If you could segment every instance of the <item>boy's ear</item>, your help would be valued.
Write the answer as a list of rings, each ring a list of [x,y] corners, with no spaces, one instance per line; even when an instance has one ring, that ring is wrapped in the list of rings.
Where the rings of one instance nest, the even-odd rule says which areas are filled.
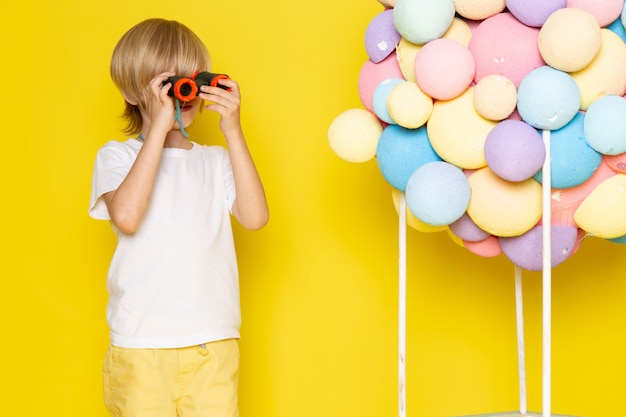
[[[122,92],[123,97],[125,100],[126,101],[132,105],[137,106],[137,104],[138,104],[136,100],[132,100],[125,92]]]

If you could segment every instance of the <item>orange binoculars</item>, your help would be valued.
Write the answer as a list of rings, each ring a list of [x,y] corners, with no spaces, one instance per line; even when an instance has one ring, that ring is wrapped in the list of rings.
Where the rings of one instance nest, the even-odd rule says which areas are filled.
[[[219,80],[230,78],[226,75],[207,72],[198,72],[191,77],[171,76],[164,82],[173,84],[168,93],[168,95],[185,102],[193,100],[197,95],[200,87],[205,85],[222,88],[230,92],[230,88],[219,84]]]

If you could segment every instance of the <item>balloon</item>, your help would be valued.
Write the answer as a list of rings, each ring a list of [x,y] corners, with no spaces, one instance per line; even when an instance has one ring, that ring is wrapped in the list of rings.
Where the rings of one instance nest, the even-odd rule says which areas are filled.
[[[541,169],[545,160],[546,150],[540,134],[534,128],[522,121],[510,120],[504,120],[497,125],[489,132],[484,146],[485,156],[488,165],[495,174],[506,180],[515,182],[529,179]]]
[[[558,9],[566,7],[566,0],[506,0],[506,7],[518,20],[528,26],[535,27],[541,27],[552,13],[553,14]]]
[[[435,226],[427,224],[422,221],[414,216],[411,212],[407,206],[406,209],[406,214],[407,216],[406,221],[408,226],[421,232],[428,233],[432,233],[442,231],[446,229],[446,226]],[[400,191],[392,187],[392,198],[396,212],[399,213]]]
[[[610,94],[599,98],[590,105],[584,117],[584,133],[590,146],[598,152],[608,155],[617,155],[626,152],[626,99],[620,96]]]
[[[489,236],[489,237],[481,241],[477,242],[463,241],[464,246],[472,253],[484,257],[494,257],[502,253],[502,249],[499,241],[497,237],[493,236]]]
[[[574,220],[578,225],[589,233],[596,236],[607,239],[616,238],[626,234],[626,175],[622,174],[618,174],[605,180],[597,186],[581,204],[576,211],[574,215]]]
[[[366,51],[371,61],[377,63],[389,56],[394,50],[402,37],[397,31],[393,23],[393,10],[386,10],[375,16],[366,29],[364,42]]]
[[[469,87],[462,95],[451,100],[435,102],[431,116],[426,126],[433,148],[444,160],[462,168],[475,169],[483,167],[487,164],[484,153],[484,146],[488,132],[498,123],[483,118],[476,111],[473,104],[473,87]]]
[[[457,13],[465,18],[473,20],[482,20],[499,13],[503,11],[505,7],[505,2],[502,0],[455,0],[454,2]]]
[[[421,49],[415,57],[415,75],[418,86],[427,94],[433,98],[441,100],[453,99],[461,94],[470,86],[475,74],[475,63],[471,52],[462,44],[452,39],[440,38],[427,43]]]
[[[474,94],[474,106],[478,114],[489,120],[499,121],[508,117],[514,112],[517,102],[517,90],[514,84],[510,80],[503,76],[495,74],[491,74],[486,76],[479,81],[475,87]]]
[[[528,73],[544,64],[537,45],[539,30],[525,25],[518,21],[511,13],[499,13],[482,21],[476,28],[468,46],[474,57],[476,64],[476,72],[475,81],[478,82],[484,77],[491,74],[503,75],[514,83],[516,88]]]
[[[574,187],[563,189],[552,189],[551,198],[551,216],[553,224],[562,225],[575,225],[574,218],[574,213],[580,205],[587,197],[595,187],[606,179],[616,175],[606,163],[601,163],[599,167],[589,179],[583,183]]]
[[[469,178],[472,194],[469,206],[467,211],[472,220],[482,229],[496,236],[517,236],[529,230],[540,220],[542,212],[542,192],[540,184],[533,179],[519,182],[512,182],[504,180],[493,173],[490,168],[485,167],[472,174]]]
[[[597,152],[589,145],[583,132],[583,121],[585,117],[583,113],[579,112],[566,126],[551,133],[551,188],[570,188],[581,184],[588,180],[596,170],[601,162],[602,158],[601,154]],[[538,181],[542,182],[542,170],[534,176]]]
[[[527,270],[536,271],[542,270],[543,264],[543,225],[540,225],[519,236],[513,237],[500,237],[499,239],[502,250],[507,257],[515,264]],[[578,232],[575,227],[567,226],[551,226],[551,266],[554,267],[562,263],[568,258],[576,243]]]
[[[532,126],[539,129],[556,130],[566,125],[578,112],[580,105],[580,92],[578,86],[568,74],[548,66],[542,66],[529,73],[521,82],[518,91],[518,110],[523,120]]]
[[[395,123],[388,112],[387,105],[387,100],[390,93],[398,84],[406,82],[400,78],[391,78],[386,80],[385,80],[378,85],[374,91],[372,103],[375,114],[383,121],[388,124]]]
[[[428,162],[437,161],[441,160],[430,144],[427,132],[425,128],[414,129],[407,129],[397,125],[389,125],[383,130],[378,143],[376,152],[378,165],[383,176],[394,188],[404,192],[409,178],[417,168]]]
[[[447,31],[453,20],[455,15],[455,8],[452,0],[439,0],[435,1],[423,0],[398,0],[393,10],[394,23],[399,33],[410,42],[417,44],[424,44],[431,40],[439,38]]]
[[[336,117],[331,124],[328,131],[328,138],[330,146],[337,156],[346,161],[356,163],[369,161],[375,156],[377,144],[383,129],[380,123],[374,115],[367,111],[362,109],[350,109],[345,111]]]
[[[540,52],[545,62],[552,67],[567,72],[572,72],[581,70],[591,63],[598,53],[602,44],[602,38],[599,25],[594,16],[581,9],[571,8],[561,8],[550,15],[540,30],[538,39]]]
[[[553,267],[576,254],[586,237],[592,236],[626,244],[626,28],[626,10],[620,0],[377,0],[387,9],[374,16],[366,30],[364,46],[368,57],[358,76],[358,95],[364,109],[350,109],[334,119],[327,134],[331,149],[347,162],[366,162],[375,156],[381,173],[390,186],[396,211],[401,193],[406,193],[408,225],[423,233],[447,230],[451,240],[482,258],[503,255],[524,269],[537,270],[542,267],[542,227],[551,227]],[[542,135],[550,139],[551,184],[542,184],[546,151]],[[550,224],[543,224],[543,190],[550,186]]]
[[[424,125],[431,115],[433,108],[433,100],[420,89],[416,83],[407,81],[395,86],[389,94],[387,100],[387,110],[392,120],[400,126],[411,129],[415,129]]]
[[[373,113],[374,111],[372,103],[374,92],[380,83],[389,78],[403,78],[399,68],[395,51],[379,63],[375,63],[368,59],[363,65],[359,74],[358,85],[359,96],[364,107]]]
[[[476,225],[467,213],[464,213],[459,219],[449,225],[450,231],[463,240],[469,242],[479,242],[485,239],[491,235]]]
[[[406,189],[407,204],[412,213],[419,219],[428,224],[436,226],[447,225],[459,219],[467,209],[471,193],[468,181],[461,169],[451,164],[441,161],[425,163],[413,173],[409,179]]]
[[[581,99],[580,110],[587,110],[592,102],[603,96],[608,94],[623,95],[626,93],[626,84],[624,81],[624,73],[626,73],[626,45],[618,35],[608,29],[601,29],[602,41],[602,46],[599,52],[595,58],[588,66],[581,70],[570,74],[579,87]]]

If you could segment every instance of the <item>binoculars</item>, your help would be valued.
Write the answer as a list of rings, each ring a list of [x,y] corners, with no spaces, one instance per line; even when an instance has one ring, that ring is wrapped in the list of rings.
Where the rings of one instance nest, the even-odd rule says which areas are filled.
[[[168,92],[168,95],[177,99],[185,102],[193,100],[197,95],[200,87],[205,85],[222,88],[230,92],[230,88],[219,84],[218,81],[222,79],[229,79],[228,75],[205,72],[199,72],[190,77],[173,76],[168,78],[165,83],[171,82],[172,86]]]

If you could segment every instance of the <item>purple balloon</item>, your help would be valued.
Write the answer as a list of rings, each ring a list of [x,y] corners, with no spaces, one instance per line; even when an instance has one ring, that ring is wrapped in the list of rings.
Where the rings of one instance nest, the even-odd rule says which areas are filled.
[[[535,27],[541,27],[552,13],[557,10],[566,7],[567,0],[506,0],[505,3],[507,8],[516,19],[528,26]]]
[[[513,237],[499,237],[499,241],[503,252],[514,264],[524,269],[532,271],[540,271],[543,267],[543,225],[540,225],[519,236]],[[569,226],[552,225],[551,230],[551,266],[554,267],[565,261],[573,251],[577,240],[578,232],[577,227]]]
[[[495,174],[506,180],[514,182],[524,181],[532,177],[542,168],[546,154],[545,146],[541,136],[537,130],[525,122],[517,120],[504,120],[496,125],[487,136],[484,147],[485,157],[488,165]]]
[[[470,242],[478,242],[482,241],[490,236],[490,234],[477,226],[467,213],[466,213],[457,220],[449,225],[450,231],[462,240]]]
[[[380,13],[373,18],[366,29],[365,36],[365,49],[371,61],[375,63],[381,62],[393,52],[401,39],[401,36],[396,29],[393,20],[393,9],[389,9]]]

